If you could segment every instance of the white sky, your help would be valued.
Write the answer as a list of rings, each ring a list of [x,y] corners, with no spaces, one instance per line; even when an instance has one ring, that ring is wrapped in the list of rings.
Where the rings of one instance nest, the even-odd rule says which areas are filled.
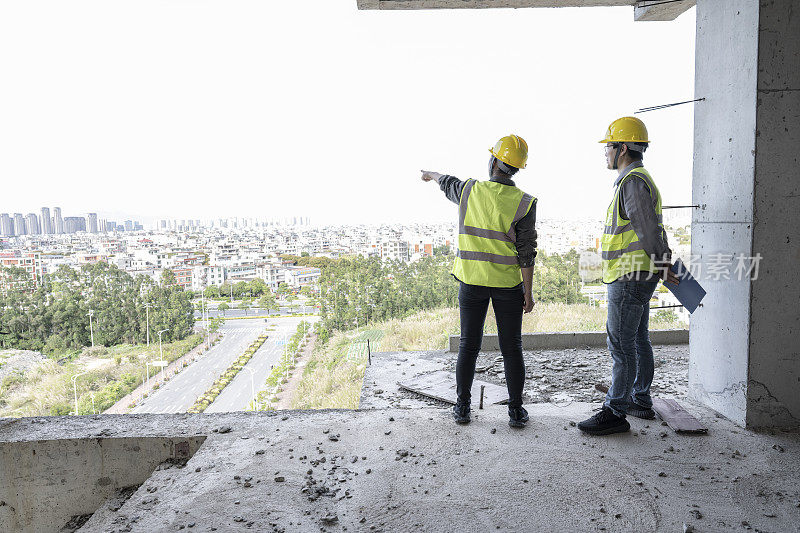
[[[41,206],[62,206],[63,216],[97,213],[173,218],[310,216],[315,223],[440,221],[454,219],[455,211],[434,185],[419,182],[419,168],[485,180],[490,145],[510,131],[523,136],[532,148],[527,169],[518,175],[517,185],[539,198],[538,217],[601,219],[610,198],[614,173],[605,169],[601,139],[609,122],[641,107],[693,99],[695,9],[671,23],[633,23],[632,8],[396,11],[357,11],[356,0],[252,1],[23,1],[0,0],[0,212],[38,212]],[[667,205],[691,202],[692,105],[642,114],[653,142],[645,158]]]

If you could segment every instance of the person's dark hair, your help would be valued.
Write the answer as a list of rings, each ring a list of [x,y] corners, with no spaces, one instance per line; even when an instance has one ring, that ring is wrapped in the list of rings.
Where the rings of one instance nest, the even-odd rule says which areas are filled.
[[[643,159],[643,152],[629,149],[628,152],[629,157],[634,161],[642,161]]]
[[[516,174],[519,170],[519,169],[510,165],[503,163],[497,158],[493,157],[492,160],[493,172],[498,172],[502,176],[509,178]]]
[[[515,167],[508,166],[506,167],[510,170],[507,172],[502,170],[498,168],[497,169],[500,173],[510,177],[516,174],[519,170],[519,169]]]
[[[643,161],[643,152],[647,149],[648,145],[647,143],[628,143],[636,146],[639,150],[632,149],[629,145],[627,152],[630,158],[634,161]],[[613,145],[615,149],[618,148],[621,143],[616,143]]]

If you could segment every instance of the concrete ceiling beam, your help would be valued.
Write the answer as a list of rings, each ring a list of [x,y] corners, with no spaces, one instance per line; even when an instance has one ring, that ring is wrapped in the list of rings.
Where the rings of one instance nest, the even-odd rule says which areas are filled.
[[[503,8],[545,8],[568,7],[598,7],[621,6],[632,6],[636,3],[632,0],[357,0],[358,9],[365,10],[413,10],[436,9],[480,9]]]
[[[505,8],[547,8],[570,7],[609,7],[634,6],[634,20],[639,21],[671,21],[695,5],[696,0],[591,0],[356,0],[359,10],[417,10],[440,9],[482,9]]]
[[[696,5],[696,0],[686,0],[664,3],[664,0],[649,0],[645,1],[639,1],[634,4],[634,21],[670,21],[674,20],[679,16]]]

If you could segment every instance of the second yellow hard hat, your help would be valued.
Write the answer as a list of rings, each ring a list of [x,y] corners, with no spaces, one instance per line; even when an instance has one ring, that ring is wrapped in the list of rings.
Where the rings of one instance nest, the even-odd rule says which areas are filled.
[[[512,134],[500,139],[490,151],[496,158],[506,164],[519,169],[525,169],[528,156],[528,146],[524,139],[516,135]]]
[[[615,143],[624,142],[649,143],[648,133],[645,124],[639,119],[635,117],[622,117],[612,122],[608,128],[604,139],[600,140],[599,143]]]

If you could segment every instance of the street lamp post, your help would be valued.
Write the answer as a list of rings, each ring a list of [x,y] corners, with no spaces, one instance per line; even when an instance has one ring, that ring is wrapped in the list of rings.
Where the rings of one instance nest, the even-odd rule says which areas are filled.
[[[88,373],[88,371],[86,371],[72,376],[71,381],[72,379],[73,387],[75,407],[75,411],[74,413],[77,417],[78,413],[78,408],[77,389],[76,382],[77,378]]]
[[[151,303],[147,302],[146,304],[145,302],[146,314],[146,331],[147,341],[147,345],[148,347],[150,343],[149,324],[149,310],[151,307]]]
[[[258,405],[256,399],[255,389],[254,384],[254,370],[245,366],[243,369],[249,371],[251,375],[251,385],[252,403],[254,411],[258,411]]]
[[[205,302],[205,297],[203,292],[201,292],[201,318],[204,322],[206,334],[206,351],[209,347],[209,338],[208,315],[208,308]]]
[[[91,343],[93,348],[94,348],[93,327],[92,322],[92,318],[94,314],[94,310],[89,310],[88,313],[90,325],[90,329]]]
[[[163,358],[162,335],[164,332],[168,331],[168,329],[163,329],[165,330],[160,330],[158,333],[159,338],[160,360],[163,364],[164,359]],[[165,374],[165,370],[166,366],[162,366],[162,381],[164,380]]]

